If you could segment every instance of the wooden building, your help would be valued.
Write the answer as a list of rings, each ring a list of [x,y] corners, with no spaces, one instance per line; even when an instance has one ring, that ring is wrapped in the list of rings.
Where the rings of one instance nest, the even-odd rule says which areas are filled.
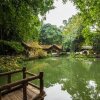
[[[28,57],[36,57],[37,55],[37,50],[42,49],[42,47],[37,43],[39,42],[26,42],[28,43],[23,42],[22,45],[23,45],[25,49],[25,53],[27,56]]]
[[[47,53],[51,53],[53,55],[59,55],[60,54],[62,50],[62,46],[61,45],[57,45],[53,44],[54,45],[41,45],[42,49],[46,51]]]
[[[93,51],[93,47],[91,46],[82,46],[82,49],[81,47],[82,54],[89,55],[91,51],[92,49]]]

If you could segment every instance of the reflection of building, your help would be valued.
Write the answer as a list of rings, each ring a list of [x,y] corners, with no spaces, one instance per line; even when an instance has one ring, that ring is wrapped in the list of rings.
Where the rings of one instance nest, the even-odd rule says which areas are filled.
[[[62,50],[62,46],[58,45],[54,45],[56,44],[52,45],[41,45],[42,49],[46,51],[48,53],[50,53],[54,55],[59,55],[60,54]]]
[[[94,49],[93,48],[92,46],[82,46],[81,50],[83,53],[84,54],[90,54],[90,51]]]

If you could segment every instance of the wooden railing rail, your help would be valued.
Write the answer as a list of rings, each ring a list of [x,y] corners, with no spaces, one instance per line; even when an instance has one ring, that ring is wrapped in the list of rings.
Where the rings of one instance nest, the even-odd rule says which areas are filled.
[[[32,76],[36,76],[37,75],[30,72],[26,71],[25,73],[28,75]]]
[[[0,73],[0,76],[5,76],[10,74],[14,74],[20,72],[24,71],[22,70],[24,69],[18,69],[20,70],[13,71],[2,73]]]
[[[11,83],[1,86],[0,87],[0,91],[2,91],[9,88],[13,87],[17,85],[27,83],[28,82],[39,78],[39,76],[31,76],[31,77],[23,79],[19,81]]]

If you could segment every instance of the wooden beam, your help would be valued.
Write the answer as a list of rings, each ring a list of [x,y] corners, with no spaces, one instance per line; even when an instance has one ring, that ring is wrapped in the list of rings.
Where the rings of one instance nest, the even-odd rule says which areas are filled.
[[[9,90],[5,90],[0,93],[3,95],[4,95],[8,93],[12,92],[19,89],[23,87],[23,85],[21,84],[13,87]]]
[[[37,75],[30,72],[26,71],[26,74],[33,76],[35,76]]]
[[[21,70],[12,71],[3,73],[0,73],[0,76],[5,76],[10,74],[19,73],[17,72],[22,72],[23,69],[19,69]]]
[[[0,91],[4,90],[17,85],[25,83],[29,81],[31,81],[39,78],[39,75],[35,76],[32,76],[21,80],[16,82],[11,83],[1,86],[0,87]]]

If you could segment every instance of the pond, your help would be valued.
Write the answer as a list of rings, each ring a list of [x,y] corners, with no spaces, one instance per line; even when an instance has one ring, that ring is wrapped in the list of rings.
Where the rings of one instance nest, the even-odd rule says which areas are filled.
[[[41,71],[45,72],[44,73],[44,79],[45,89],[47,96],[46,94],[45,100],[100,100],[100,59],[90,58],[92,59],[82,58],[76,58],[58,57],[50,57],[52,58],[40,59],[41,60],[28,61],[24,63],[24,66],[28,66],[27,67],[30,72],[37,73]]]
[[[45,88],[44,89],[46,93],[46,96],[44,100],[100,100],[100,59],[92,58],[77,58],[59,57],[49,57],[51,58],[41,59],[33,60],[29,61],[25,61],[23,64],[23,66],[26,66],[28,70],[29,71],[33,73],[37,73],[37,74],[41,71],[45,72],[44,73],[44,84]],[[16,75],[14,79],[12,80],[21,79],[20,75]],[[0,81],[4,81],[4,79],[0,80]],[[36,82],[35,82],[36,84],[38,83]]]

